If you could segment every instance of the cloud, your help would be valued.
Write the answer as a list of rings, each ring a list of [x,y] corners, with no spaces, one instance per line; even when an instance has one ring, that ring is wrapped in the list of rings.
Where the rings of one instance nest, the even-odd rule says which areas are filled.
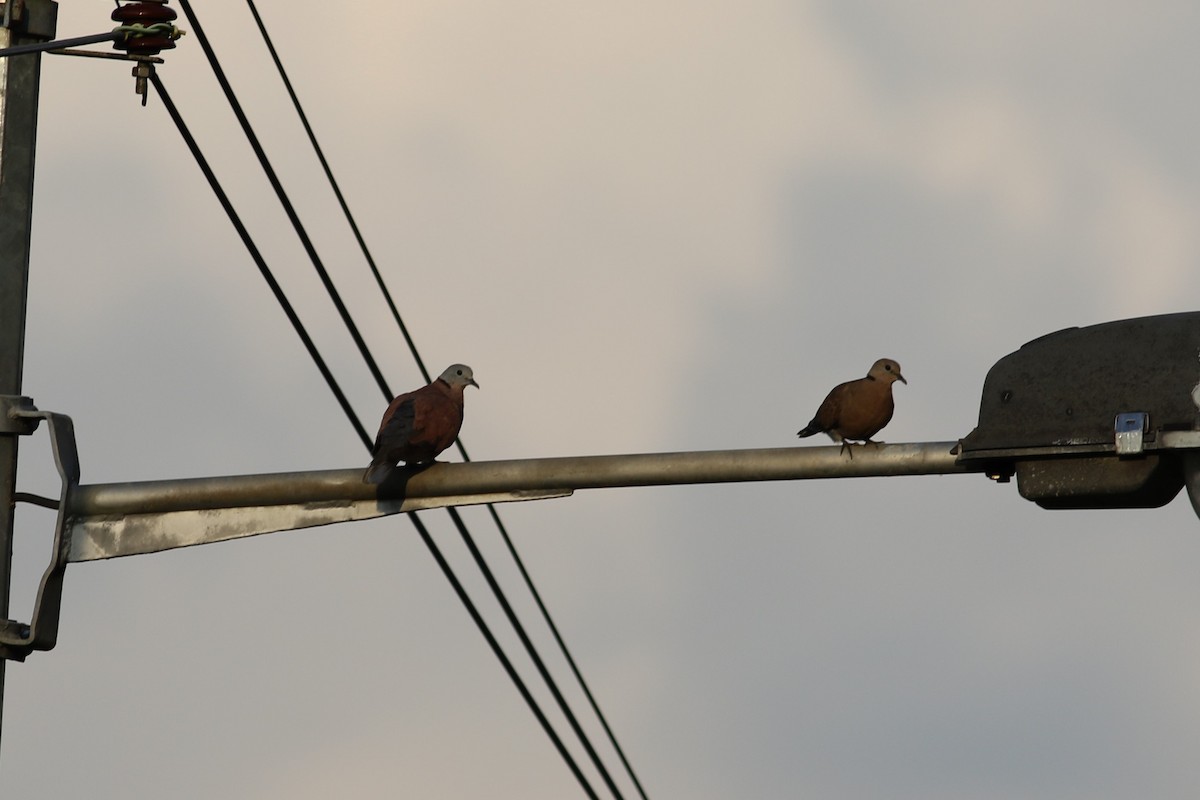
[[[1026,340],[1068,325],[1188,307],[1197,191],[1192,108],[1168,88],[1194,68],[1188,21],[1166,7],[1062,9],[1027,3],[968,10],[953,5],[641,3],[585,7],[451,3],[375,4],[337,25],[312,3],[259,3],[396,300],[433,371],[459,359],[473,365],[484,389],[469,396],[464,435],[476,458],[788,445],[828,388],[888,354],[906,367],[889,441],[954,439],[971,429],[986,368]],[[1048,514],[978,476],[603,491],[500,509],[651,796],[1028,797],[1186,796],[1197,780],[1179,742],[1193,739],[1197,688],[1185,635],[1198,598],[1189,568],[1195,517],[1182,501],[1157,512]],[[8,670],[5,778],[16,793],[262,797],[344,790],[556,798],[577,789],[409,527],[392,519],[71,569],[60,648]],[[125,66],[58,59],[45,68],[26,394],[77,419],[87,481],[361,465],[361,450],[156,103],[138,108]],[[297,207],[396,391],[420,381],[342,223],[241,6],[218,3],[198,10]],[[160,70],[369,428],[384,404],[282,217],[189,36]],[[500,617],[443,514],[427,521],[490,621]],[[507,587],[517,583],[481,510],[466,512]],[[68,3],[60,10],[63,35],[96,30],[99,4]],[[28,593],[44,564],[22,543],[19,587]],[[56,770],[47,757],[79,753],[78,770]],[[25,542],[44,534],[41,514],[21,523]],[[526,668],[514,636],[498,634]]]

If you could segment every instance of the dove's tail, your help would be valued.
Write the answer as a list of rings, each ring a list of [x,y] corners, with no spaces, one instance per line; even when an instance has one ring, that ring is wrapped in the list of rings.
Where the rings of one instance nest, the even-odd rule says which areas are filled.
[[[392,470],[393,466],[385,461],[373,461],[363,473],[362,482],[369,484],[381,484],[388,476]]]
[[[798,432],[797,436],[801,438],[805,438],[816,434],[824,432],[824,428],[820,425],[816,419],[813,419],[806,427]]]

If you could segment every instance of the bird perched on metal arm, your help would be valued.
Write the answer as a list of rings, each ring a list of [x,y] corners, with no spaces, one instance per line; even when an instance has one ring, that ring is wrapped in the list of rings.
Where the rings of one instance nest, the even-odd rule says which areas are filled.
[[[852,440],[873,444],[871,437],[878,433],[892,419],[894,408],[892,385],[897,380],[907,384],[896,361],[886,358],[875,361],[866,377],[840,384],[830,391],[813,418],[797,435],[802,438],[824,432],[846,449]]]
[[[435,380],[422,388],[396,396],[385,411],[372,451],[373,459],[363,475],[363,483],[378,484],[384,481],[398,462],[402,461],[409,465],[431,462],[455,441],[461,428],[464,410],[464,391],[467,386],[479,387],[471,368],[462,364],[453,364]]]

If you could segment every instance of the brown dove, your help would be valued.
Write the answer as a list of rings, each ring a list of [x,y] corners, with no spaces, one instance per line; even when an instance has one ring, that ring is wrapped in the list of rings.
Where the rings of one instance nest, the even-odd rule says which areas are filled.
[[[811,422],[796,434],[801,438],[824,432],[845,448],[849,439],[871,443],[871,438],[891,420],[894,409],[892,385],[897,380],[907,383],[900,370],[900,365],[892,359],[880,359],[873,364],[866,377],[840,384],[831,390],[820,406]]]
[[[465,386],[478,386],[470,366],[455,364],[447,368],[436,380],[417,390],[402,394],[393,399],[384,413],[372,452],[373,458],[363,476],[363,483],[379,484],[383,482],[397,463],[403,461],[409,465],[431,462],[443,451],[452,445],[457,437],[463,420]]]

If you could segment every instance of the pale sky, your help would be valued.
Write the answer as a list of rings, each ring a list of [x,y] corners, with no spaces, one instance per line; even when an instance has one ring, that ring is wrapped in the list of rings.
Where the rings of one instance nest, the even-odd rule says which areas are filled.
[[[951,441],[971,432],[988,367],[1030,339],[1066,327],[1197,308],[1200,108],[1188,87],[1200,64],[1194,41],[1200,10],[1183,4],[871,2],[406,3],[257,2],[382,271],[431,370],[470,363],[482,388],[468,394],[463,438],[475,459],[790,446],[828,389],[891,356],[907,375],[885,441]],[[857,800],[1191,798],[1199,791],[1200,535],[1186,497],[1155,511],[1046,512],[979,475],[593,491],[499,510],[650,798],[831,798]],[[330,797],[555,798],[584,796],[406,520],[392,518],[69,568],[58,648],[8,667],[0,773],[5,797],[301,799]],[[361,466],[364,451],[217,205],[157,99],[140,108],[125,64],[49,56],[44,64],[24,394],[75,419],[84,483]],[[333,277],[397,391],[422,383],[321,177],[243,2],[210,0],[196,10]],[[243,141],[193,36],[184,37],[159,72],[366,424],[373,430],[385,406]],[[54,516],[22,507],[18,514],[13,615],[27,619]],[[463,513],[548,658],[554,653],[482,509]],[[499,633],[503,620],[443,512],[422,515]],[[59,36],[81,36],[110,28],[108,0],[61,0]],[[22,490],[57,494],[44,433],[22,444]],[[532,685],[537,677],[507,631],[500,638]]]

